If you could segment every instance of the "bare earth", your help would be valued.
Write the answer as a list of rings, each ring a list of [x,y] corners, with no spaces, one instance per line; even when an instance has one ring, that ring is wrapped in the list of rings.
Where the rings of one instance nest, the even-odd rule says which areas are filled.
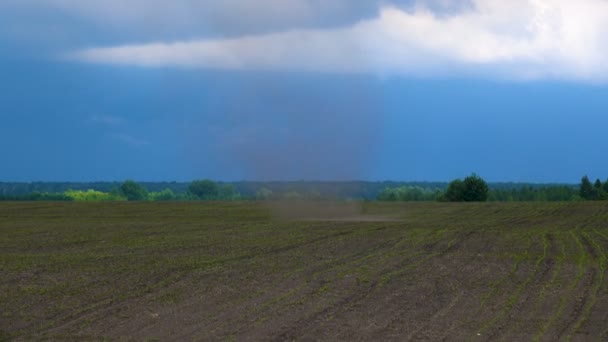
[[[332,203],[308,204],[290,208],[290,204],[248,203],[0,203],[0,340],[149,340],[172,341],[196,340],[345,341],[608,341],[608,284],[606,274],[608,246],[608,206],[598,203],[514,203],[455,204],[439,203],[373,204]]]

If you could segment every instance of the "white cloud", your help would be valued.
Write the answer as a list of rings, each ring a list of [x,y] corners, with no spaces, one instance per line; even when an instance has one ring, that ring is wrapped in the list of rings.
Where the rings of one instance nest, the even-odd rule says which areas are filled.
[[[304,71],[427,75],[432,74],[477,74],[511,78],[553,78],[597,81],[608,79],[608,66],[604,61],[608,54],[608,3],[603,0],[475,0],[471,7],[449,15],[439,15],[423,6],[417,6],[415,10],[407,11],[393,7],[384,7],[377,18],[361,21],[349,27],[337,29],[306,29],[225,39],[214,39],[94,48],[77,51],[70,56],[85,62],[131,65],[146,67],[177,67],[246,70]]]

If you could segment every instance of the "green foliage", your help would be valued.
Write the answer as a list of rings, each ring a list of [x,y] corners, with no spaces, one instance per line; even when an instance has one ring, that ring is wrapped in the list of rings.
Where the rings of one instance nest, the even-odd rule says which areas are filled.
[[[65,192],[65,196],[69,198],[74,201],[125,201],[126,198],[116,194],[102,192],[90,189],[86,191],[76,190],[69,190]]]
[[[605,200],[606,198],[606,193],[604,192],[602,183],[600,179],[597,179],[594,185],[592,192],[591,199],[596,200]]]
[[[217,200],[229,201],[242,199],[240,195],[232,184],[223,184],[218,187],[218,195],[216,199]]]
[[[207,179],[203,180],[196,180],[191,183],[188,189],[189,193],[195,196],[195,198],[203,200],[213,200],[217,199],[220,191],[219,186],[214,182],[210,180]]]
[[[464,188],[464,192],[463,197],[465,202],[483,202],[487,201],[488,197],[488,193],[489,189],[487,183],[479,175],[473,174],[465,178],[463,182]]]
[[[463,182],[459,179],[452,181],[449,185],[445,195],[445,200],[453,202],[485,202],[488,198],[489,189],[487,183],[482,178],[475,174],[471,174],[473,175],[466,177]]]
[[[187,200],[203,200],[226,201],[240,200],[241,196],[233,184],[219,184],[213,181],[207,179],[205,180],[196,180],[192,182],[188,188],[188,193],[183,197]]]
[[[546,186],[540,187],[524,186],[518,189],[490,189],[488,200],[491,201],[569,201],[579,201],[581,199],[576,188],[572,186],[562,185],[564,186]]]
[[[386,188],[379,193],[376,200],[383,201],[432,201],[436,200],[440,192],[438,189],[434,189],[424,188],[416,186],[402,186],[404,187],[390,188]]]
[[[594,189],[596,192],[596,200],[608,200],[608,191],[604,190],[608,187],[607,186],[606,184],[602,184],[600,180],[598,179],[597,179]]]
[[[581,182],[579,192],[580,197],[586,200],[588,200],[592,199],[593,193],[593,187],[588,177],[588,176],[585,175],[581,180]]]
[[[602,183],[600,179],[598,178],[594,184],[594,188],[599,190],[602,189]]]
[[[22,196],[21,200],[30,201],[72,201],[72,199],[68,196],[64,194],[45,193],[39,192],[33,192],[33,193],[23,196]]]
[[[136,182],[132,180],[126,180],[120,187],[119,191],[121,195],[125,197],[129,201],[141,201],[147,199],[147,190]]]
[[[148,195],[148,199],[152,201],[172,201],[177,199],[177,197],[174,192],[170,189],[167,188],[159,192],[150,192]]]
[[[307,199],[311,200],[334,199],[361,199],[385,201],[463,201],[468,200],[485,187],[474,175],[467,183],[459,178],[448,184],[442,183],[364,182],[252,182],[218,183],[208,180],[185,183],[168,182],[152,183],[136,183],[132,181],[121,183],[47,183],[43,182],[23,183],[0,183],[0,201],[120,201],[128,199],[125,192],[135,193],[130,200],[167,201],[217,200],[226,201],[246,199],[268,200],[273,199]],[[553,184],[491,183],[486,200],[493,201],[563,201],[608,200],[608,180],[591,182],[588,177],[584,177],[579,185]],[[481,185],[478,189],[467,193],[467,184],[475,190],[475,184]],[[146,188],[154,190],[146,194]],[[68,185],[75,185],[69,189]],[[85,188],[86,184],[92,187]]]
[[[605,190],[608,189],[607,182],[603,184],[600,179],[597,179],[593,185],[591,183],[588,176],[584,176],[581,180],[579,188],[579,196],[585,200],[608,200],[608,191]]]
[[[445,200],[452,202],[455,202],[464,201],[464,195],[465,189],[464,184],[461,179],[457,179],[450,182],[450,183],[447,190],[445,194]]]

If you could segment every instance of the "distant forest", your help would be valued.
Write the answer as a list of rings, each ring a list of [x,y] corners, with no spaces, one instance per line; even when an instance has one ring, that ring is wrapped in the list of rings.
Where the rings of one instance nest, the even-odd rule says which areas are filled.
[[[215,182],[219,186],[232,186],[241,199],[255,199],[261,197],[291,197],[353,199],[374,200],[383,189],[390,188],[396,188],[404,186],[420,187],[426,189],[443,189],[447,188],[448,183],[436,182],[394,182],[390,181],[380,182],[354,181],[327,182],[323,181],[277,181],[273,182],[242,181],[238,182]],[[85,191],[92,190],[107,193],[116,193],[124,182],[0,182],[0,199],[10,197],[27,197],[33,194],[62,194],[68,191]],[[187,194],[192,183],[188,182],[136,182],[147,191],[151,193],[169,190],[177,196]]]
[[[452,183],[442,182],[396,182],[342,181],[338,182],[324,181],[259,182],[255,181],[227,182],[214,182],[206,180],[191,182],[51,182],[0,182],[0,200],[8,201],[29,200],[68,201],[157,200],[244,200],[267,199],[333,199],[356,200],[402,201],[429,201],[446,200],[446,195]],[[488,183],[487,201],[570,201],[603,198],[605,183],[598,186],[597,182],[590,189],[583,190],[594,194],[581,196],[581,185],[573,184]]]

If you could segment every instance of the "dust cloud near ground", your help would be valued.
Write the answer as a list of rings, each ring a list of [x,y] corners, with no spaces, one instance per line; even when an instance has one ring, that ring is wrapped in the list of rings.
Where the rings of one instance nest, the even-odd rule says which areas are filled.
[[[270,211],[273,218],[279,220],[297,220],[320,221],[342,221],[365,222],[372,222],[393,221],[396,219],[386,216],[365,214],[362,202],[358,201],[313,200],[284,200],[280,201],[269,201],[264,203]]]

